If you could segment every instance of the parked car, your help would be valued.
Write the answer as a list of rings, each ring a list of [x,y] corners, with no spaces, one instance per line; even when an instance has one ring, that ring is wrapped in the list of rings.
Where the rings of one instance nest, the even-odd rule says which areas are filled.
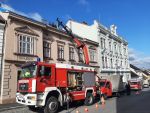
[[[149,88],[149,84],[150,85],[148,80],[147,79],[143,81],[143,87],[145,88]]]

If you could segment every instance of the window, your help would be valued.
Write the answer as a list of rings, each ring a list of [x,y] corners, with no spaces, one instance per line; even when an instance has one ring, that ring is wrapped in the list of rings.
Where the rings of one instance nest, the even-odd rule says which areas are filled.
[[[79,62],[83,62],[83,53],[82,49],[78,49],[79,58]]]
[[[112,51],[111,48],[111,42],[109,42],[109,50]]]
[[[127,64],[126,60],[125,61],[124,66],[126,69]]]
[[[69,47],[69,60],[74,60],[75,59],[74,48],[73,47]]]
[[[24,54],[33,54],[33,37],[25,35],[20,34],[18,39],[19,41],[19,50],[18,48],[19,51],[17,52]]]
[[[104,57],[102,57],[102,67],[105,68],[104,59]]]
[[[50,76],[51,74],[51,68],[49,67],[41,66],[40,69],[40,76]]]
[[[96,50],[92,49],[89,50],[90,57],[90,61],[96,62]]]
[[[118,68],[118,60],[116,60],[116,68]]]
[[[121,43],[119,46],[119,51],[121,55]]]
[[[124,48],[124,55],[126,55],[126,48]]]
[[[62,45],[58,45],[58,60],[64,60],[64,46]]]
[[[107,57],[105,57],[105,64],[106,68],[108,68],[107,59]]]
[[[114,52],[117,53],[117,45],[115,41],[114,44]]]
[[[108,81],[106,84],[106,88],[109,88],[110,90],[110,83]]]
[[[122,68],[123,65],[122,62],[121,60],[120,67]]]
[[[104,49],[105,49],[105,39],[101,38],[101,48]]]
[[[31,78],[36,76],[37,66],[35,65],[28,65],[30,66],[22,67],[22,69],[19,76],[21,77],[19,78]]]
[[[44,57],[51,58],[51,44],[47,42],[44,41],[43,46],[44,52],[43,50],[44,54]]]
[[[113,68],[113,62],[111,57],[110,62],[111,68]]]

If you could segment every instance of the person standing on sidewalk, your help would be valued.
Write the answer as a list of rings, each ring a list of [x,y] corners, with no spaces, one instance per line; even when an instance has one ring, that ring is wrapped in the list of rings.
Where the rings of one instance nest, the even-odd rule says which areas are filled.
[[[131,90],[129,82],[126,84],[126,94],[129,95],[131,94]]]

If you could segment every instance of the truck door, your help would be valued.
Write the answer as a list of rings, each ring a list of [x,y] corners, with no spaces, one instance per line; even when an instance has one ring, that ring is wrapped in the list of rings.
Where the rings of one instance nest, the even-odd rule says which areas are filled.
[[[112,94],[111,84],[112,83],[108,82],[106,83],[107,95],[107,96],[111,96]]]
[[[38,92],[43,92],[44,91],[46,87],[54,86],[55,84],[55,68],[53,66],[47,65],[39,65],[38,68],[37,85],[36,84],[37,88],[36,88]]]

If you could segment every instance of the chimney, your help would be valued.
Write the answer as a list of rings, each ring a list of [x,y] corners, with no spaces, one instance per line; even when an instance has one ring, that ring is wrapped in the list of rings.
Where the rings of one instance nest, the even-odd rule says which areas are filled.
[[[114,24],[110,26],[110,30],[112,34],[117,35],[116,28],[117,30],[117,26],[115,26]]]

